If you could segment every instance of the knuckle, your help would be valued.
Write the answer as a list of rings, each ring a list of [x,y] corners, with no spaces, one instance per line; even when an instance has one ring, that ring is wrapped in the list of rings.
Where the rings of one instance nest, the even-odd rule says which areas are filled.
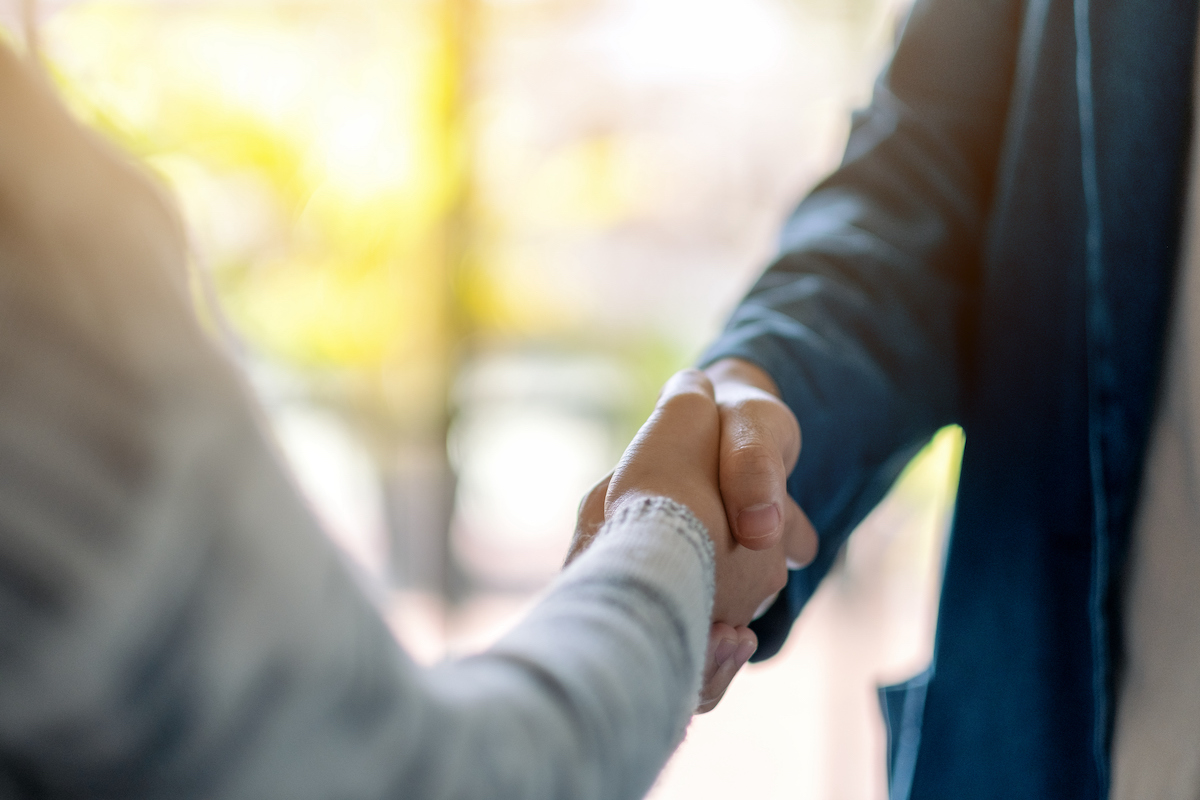
[[[759,441],[737,445],[721,460],[720,469],[722,478],[756,479],[769,480],[780,475],[782,471],[782,459],[775,449]]]
[[[799,423],[790,408],[777,397],[764,393],[757,393],[742,397],[721,409],[727,425],[735,436],[755,439],[768,438],[779,443],[780,449],[795,450],[798,455],[801,436]]]
[[[730,405],[730,410],[751,418],[759,418],[765,421],[774,422],[792,416],[790,410],[779,398],[761,391],[756,391],[736,398]]]
[[[671,394],[664,397],[660,405],[664,412],[692,417],[711,414],[715,414],[716,409],[714,401],[698,389],[689,388]]]
[[[707,389],[711,392],[712,386],[711,380],[703,371],[696,368],[687,368],[680,371],[674,376],[674,380],[683,386],[703,392]]]

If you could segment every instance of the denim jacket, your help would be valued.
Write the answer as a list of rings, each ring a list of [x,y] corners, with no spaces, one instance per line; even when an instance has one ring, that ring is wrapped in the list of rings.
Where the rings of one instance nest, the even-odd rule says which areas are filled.
[[[966,445],[941,598],[934,662],[926,674],[883,693],[890,731],[891,798],[1106,798],[1116,677],[1120,668],[1120,580],[1158,386],[1167,310],[1179,250],[1190,138],[1193,64],[1197,28],[1195,0],[918,0],[868,108],[856,115],[842,165],[804,200],[784,228],[780,255],[737,309],[704,362],[732,355],[758,363],[773,376],[803,429],[803,451],[788,486],[821,534],[819,554],[813,565],[793,573],[782,597],[757,624],[762,658],[774,653],[851,530],[880,499],[905,463],[943,424],[962,424]]]

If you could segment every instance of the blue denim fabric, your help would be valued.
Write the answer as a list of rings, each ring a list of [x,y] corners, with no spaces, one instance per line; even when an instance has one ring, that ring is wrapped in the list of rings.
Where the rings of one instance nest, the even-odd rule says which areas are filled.
[[[930,667],[909,680],[897,685],[881,687],[878,691],[887,737],[887,770],[889,778],[889,800],[909,800],[916,759],[919,749],[923,714],[928,686],[934,672]]]
[[[842,166],[805,199],[784,228],[780,255],[751,291],[703,362],[737,355],[770,371],[803,427],[803,452],[788,487],[822,534],[817,560],[794,574],[779,601],[757,624],[761,658],[774,654],[850,532],[882,496],[911,455],[943,424],[960,423],[968,438],[943,588],[933,671],[924,691],[910,784],[900,795],[915,798],[1101,798],[1107,795],[1113,676],[1120,657],[1119,582],[1158,383],[1166,316],[1179,246],[1190,132],[1196,0],[918,0],[869,108],[856,115]]]

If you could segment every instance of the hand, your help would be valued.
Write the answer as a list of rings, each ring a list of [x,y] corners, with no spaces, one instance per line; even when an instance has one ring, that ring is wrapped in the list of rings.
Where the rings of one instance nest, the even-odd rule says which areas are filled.
[[[788,560],[799,567],[810,562],[817,552],[816,531],[796,502],[787,494],[786,479],[794,467],[800,451],[801,432],[792,411],[781,401],[779,390],[769,375],[755,364],[732,358],[716,362],[705,371],[713,386],[720,417],[719,482],[729,525],[735,539],[750,550],[770,549],[782,539]],[[604,503],[611,473],[591,489],[580,504],[576,533],[567,558],[568,563],[586,549],[604,521]]]
[[[673,376],[665,385],[654,412],[631,442],[609,481],[604,504],[604,515],[607,520],[621,507],[647,497],[666,496],[688,507],[707,529],[716,552],[716,593],[712,619],[738,626],[747,624],[763,601],[780,590],[787,580],[782,541],[769,548],[750,550],[739,546],[730,534],[718,485],[718,446],[721,436],[718,411],[710,381],[698,370],[686,370]]]
[[[738,673],[758,648],[758,637],[745,625],[735,627],[725,622],[714,622],[708,633],[708,647],[704,655],[703,684],[700,689],[700,702],[696,707],[696,714],[706,714],[715,708]],[[575,538],[566,557],[567,565],[590,547],[605,521],[604,512],[605,498],[608,493],[608,483],[613,479],[610,472],[583,497],[575,528]]]
[[[703,673],[703,681],[696,713],[706,713],[714,709],[723,697],[733,679],[757,649],[757,636],[746,626],[735,627],[725,622],[714,622],[710,630]],[[604,512],[605,499],[612,476],[612,472],[592,488],[581,501],[575,534],[566,560],[568,564],[589,547],[605,521]]]
[[[790,565],[803,566],[815,557],[818,542],[813,526],[786,490],[786,480],[799,455],[801,439],[799,426],[793,414],[782,402],[778,388],[767,373],[755,365],[739,359],[723,359],[705,370],[712,383],[719,411],[719,483],[729,526],[735,538],[748,549],[773,549],[781,540]],[[753,633],[746,628],[715,623],[711,631],[700,712],[710,710],[722,696],[733,677],[754,650]],[[581,503],[575,537],[566,561],[571,561],[589,545],[604,521],[604,503],[611,475],[595,485]],[[738,657],[718,662],[715,657],[732,651]]]
[[[787,559],[795,566],[807,564],[816,556],[817,533],[799,506],[787,493],[786,481],[798,458],[801,444],[801,432],[794,415],[782,401],[777,386],[766,372],[750,362],[732,358],[716,362],[704,371],[713,384],[719,410],[721,430],[719,464],[720,487],[731,531],[740,544],[752,550],[775,548],[782,540]]]
[[[782,544],[755,552],[739,547],[729,534],[724,506],[717,491],[718,446],[720,439],[719,416],[709,381],[698,371],[686,371],[675,376],[665,387],[656,410],[630,446],[615,473],[596,485],[581,504],[576,536],[567,561],[572,560],[589,545],[603,523],[619,506],[646,496],[668,496],[689,507],[708,529],[715,546],[717,595],[714,599],[714,624],[710,637],[699,711],[707,711],[716,705],[735,674],[751,655],[757,643],[753,633],[744,627],[763,600],[778,592],[787,580]]]

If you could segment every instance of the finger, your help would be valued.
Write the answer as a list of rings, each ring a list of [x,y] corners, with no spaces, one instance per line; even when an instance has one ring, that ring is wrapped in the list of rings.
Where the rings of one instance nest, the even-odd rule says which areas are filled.
[[[800,445],[800,430],[792,413],[776,398],[751,388],[741,397],[721,406],[721,432],[719,482],[731,530],[740,544],[752,550],[768,549],[776,545],[784,535],[787,510],[786,479],[798,456]]]
[[[687,369],[674,374],[663,386],[654,411],[635,437],[635,444],[654,440],[663,445],[669,442],[674,446],[667,446],[678,456],[695,458],[703,454],[708,455],[715,467],[720,432],[718,408],[715,401],[713,385],[707,375],[696,369]]]
[[[605,521],[605,499],[613,473],[611,472],[589,490],[580,503],[577,515],[577,522],[574,535],[564,563],[564,567],[569,564],[589,547]]]
[[[814,526],[794,499],[789,496],[784,501],[784,551],[789,568],[796,569],[806,566],[815,558],[818,550],[818,537]]]
[[[685,370],[673,376],[665,385],[654,411],[638,432],[621,458],[609,487],[605,513],[610,517],[621,505],[651,496],[664,496],[686,505],[714,535],[727,536],[724,508],[717,487],[718,450],[720,438],[719,415],[710,379],[699,370]]]
[[[727,666],[736,653],[738,641],[738,630],[727,623],[715,622],[711,628],[707,646],[705,663],[702,675],[702,685],[696,713],[705,713],[716,705],[732,677]],[[718,673],[724,670],[718,679]]]
[[[728,661],[735,654],[738,636],[736,627],[723,622],[714,622],[710,629],[710,636],[707,644],[706,657],[703,675],[703,681],[706,686],[712,679],[721,663]]]
[[[710,637],[709,649],[710,657],[705,669],[705,681],[702,687],[696,713],[707,713],[719,704],[736,674],[749,659],[757,647],[757,639],[753,631],[746,627],[732,628],[722,623],[714,623]]]

